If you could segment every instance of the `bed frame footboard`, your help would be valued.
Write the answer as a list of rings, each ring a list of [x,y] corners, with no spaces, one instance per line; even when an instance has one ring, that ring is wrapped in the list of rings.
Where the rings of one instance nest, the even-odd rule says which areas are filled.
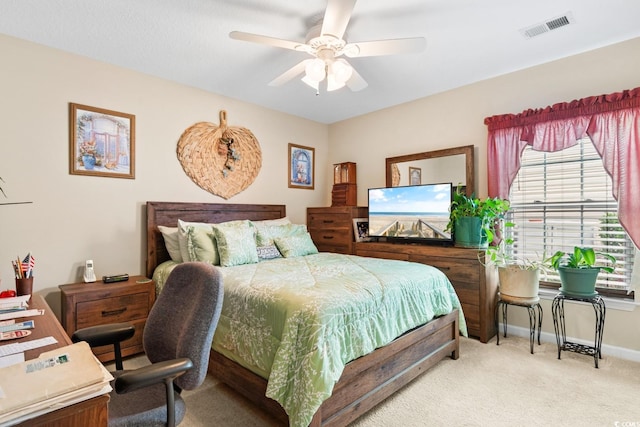
[[[310,425],[314,427],[325,426],[343,426],[355,420],[447,356],[457,360],[459,356],[459,311],[455,309],[452,313],[439,317],[424,325],[408,332],[389,344],[347,364],[340,379],[335,385],[332,395],[322,405],[316,413]],[[254,403],[260,406],[283,425],[288,425],[288,418],[282,407],[275,401],[265,396],[267,381],[247,369],[212,350],[210,357],[209,372]]]

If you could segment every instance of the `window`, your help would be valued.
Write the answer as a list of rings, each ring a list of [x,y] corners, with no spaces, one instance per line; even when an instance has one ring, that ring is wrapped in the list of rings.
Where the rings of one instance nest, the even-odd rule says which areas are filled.
[[[532,258],[551,255],[558,250],[572,251],[574,246],[588,246],[600,251],[612,254],[617,259],[616,270],[610,274],[602,272],[598,275],[597,287],[629,290],[634,257],[634,245],[618,222],[616,201],[611,193],[611,179],[603,167],[601,159],[588,137],[578,141],[578,145],[556,152],[536,152],[528,145],[521,158],[521,168],[511,188],[510,199],[512,208],[509,219],[516,223],[516,228],[510,231],[514,240],[514,255]],[[543,280],[560,283],[557,272],[548,272]]]

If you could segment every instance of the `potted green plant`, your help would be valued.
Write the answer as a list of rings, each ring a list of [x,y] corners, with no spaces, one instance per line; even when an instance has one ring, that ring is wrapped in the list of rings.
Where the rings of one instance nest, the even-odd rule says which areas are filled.
[[[595,251],[593,248],[575,246],[573,252],[568,254],[562,251],[558,251],[546,260],[551,269],[557,270],[560,276],[561,286],[560,291],[566,295],[580,297],[592,297],[596,295],[595,287],[598,274],[602,271],[612,273],[616,262],[616,258],[609,254]]]
[[[497,268],[499,279],[499,290],[501,299],[518,303],[535,303],[539,301],[539,276],[544,263],[544,257],[539,260],[535,260],[520,256],[514,255],[513,247],[514,241],[512,237],[505,237],[496,244],[490,245],[484,252],[484,262]],[[501,226],[502,232],[515,227],[515,223],[508,221],[504,221]]]
[[[459,186],[458,189],[454,194],[454,199],[451,205],[450,218],[445,230],[453,233],[455,245],[460,247],[477,248],[486,248],[494,238],[496,221],[503,218],[510,206],[508,200],[493,198],[479,199],[473,195],[467,196]]]

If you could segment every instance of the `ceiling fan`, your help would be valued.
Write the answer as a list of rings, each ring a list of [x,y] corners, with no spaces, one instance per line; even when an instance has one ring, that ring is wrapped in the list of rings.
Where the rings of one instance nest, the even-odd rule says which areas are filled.
[[[420,52],[425,48],[426,40],[421,37],[348,43],[343,39],[345,31],[350,19],[356,0],[329,0],[323,19],[316,25],[310,29],[304,43],[237,31],[233,31],[228,35],[233,39],[247,41],[308,53],[313,57],[303,60],[270,82],[269,86],[279,86],[286,83],[304,73],[303,82],[316,89],[316,95],[320,89],[331,91],[347,86],[353,91],[360,91],[367,87],[367,83],[349,63],[341,56],[346,56],[350,58]]]

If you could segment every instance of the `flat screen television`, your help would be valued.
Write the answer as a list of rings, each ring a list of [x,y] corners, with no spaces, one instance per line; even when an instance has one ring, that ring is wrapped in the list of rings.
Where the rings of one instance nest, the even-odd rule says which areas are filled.
[[[450,231],[444,231],[449,220],[454,188],[452,183],[439,183],[408,186],[373,188],[368,190],[368,203],[369,237],[375,240],[382,240],[413,243],[453,245],[453,237]]]

